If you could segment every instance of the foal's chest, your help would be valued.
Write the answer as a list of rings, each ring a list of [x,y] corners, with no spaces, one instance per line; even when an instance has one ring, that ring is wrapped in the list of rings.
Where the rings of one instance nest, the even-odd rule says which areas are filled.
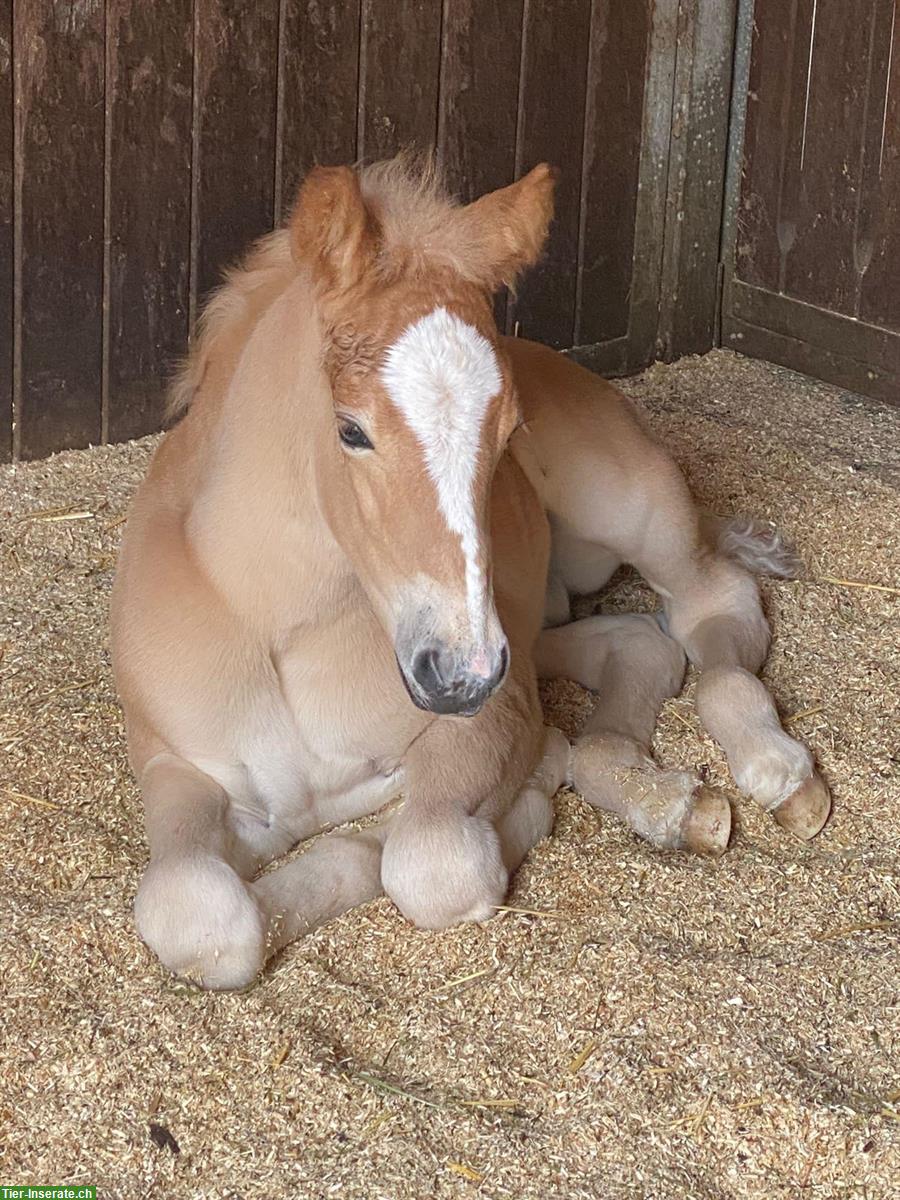
[[[399,791],[403,757],[429,718],[414,708],[405,692],[390,649],[363,624],[344,621],[338,629],[339,636],[325,637],[321,631],[297,632],[271,656],[273,670],[247,729],[241,753],[254,795],[271,816],[294,822],[314,815],[316,825],[341,822],[375,810]]]

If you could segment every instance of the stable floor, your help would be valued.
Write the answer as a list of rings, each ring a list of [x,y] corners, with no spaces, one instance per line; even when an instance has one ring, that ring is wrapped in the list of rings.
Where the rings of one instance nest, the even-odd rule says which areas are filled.
[[[556,830],[518,873],[507,910],[486,926],[436,933],[411,929],[385,899],[353,912],[286,951],[246,994],[204,994],[168,978],[136,937],[129,908],[145,858],[139,800],[127,766],[107,647],[107,603],[123,516],[155,441],[63,454],[45,462],[0,471],[0,1183],[96,1183],[100,1197],[392,1200],[456,1197],[587,1200],[779,1200],[786,1197],[886,1199],[900,1195],[900,571],[900,412],[720,351],[625,381],[709,508],[776,520],[796,542],[809,565],[802,581],[763,583],[775,644],[765,673],[788,725],[810,744],[834,790],[834,818],[814,844],[799,844],[732,791],[737,826],[727,855],[715,862],[657,852],[567,791],[558,795]],[[700,729],[689,698],[665,706],[656,747],[665,763],[699,766],[727,786],[722,755]],[[548,719],[575,733],[588,701],[575,685],[557,684],[544,693]],[[650,608],[654,597],[629,573],[581,609]]]

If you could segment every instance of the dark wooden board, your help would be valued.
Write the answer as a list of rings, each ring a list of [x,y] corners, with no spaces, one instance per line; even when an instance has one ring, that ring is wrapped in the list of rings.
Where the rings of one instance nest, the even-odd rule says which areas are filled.
[[[17,440],[21,458],[37,458],[58,450],[101,440],[101,405],[104,135],[104,7],[67,0],[17,0],[14,47],[16,86],[17,189],[21,216],[21,392]]]
[[[733,61],[736,0],[682,0],[680,7],[666,209],[666,226],[661,289],[659,344],[664,357],[671,359],[694,353],[704,353],[716,345],[719,290],[719,248],[725,186],[729,104]]]
[[[753,28],[753,41],[747,96],[746,125],[743,154],[743,174],[735,251],[736,277],[755,286],[783,287],[789,254],[795,238],[799,213],[800,168],[803,122],[806,100],[806,81],[814,0],[758,0]]]
[[[633,243],[632,271],[628,293],[628,334],[595,346],[582,348],[581,352],[601,370],[622,374],[641,369],[660,356],[659,338],[661,314],[662,273],[666,235],[666,219],[674,92],[677,61],[679,0],[654,0],[648,49],[644,101],[640,135],[641,145]],[[614,109],[616,101],[605,96],[604,103]]]
[[[513,182],[515,174],[516,115],[520,68],[523,0],[511,0],[501,7],[491,0],[446,0],[442,35],[437,156],[442,175],[451,191],[465,204],[485,193]]]
[[[107,381],[107,427],[109,441],[127,440],[158,429],[163,419],[166,383],[187,345],[189,311],[192,78],[192,0],[159,0],[151,7],[142,0],[107,0],[108,48],[107,110],[108,138]]]
[[[800,196],[795,233],[787,262],[783,291],[809,303],[848,315],[855,315],[861,279],[860,262],[855,236],[863,186],[868,101],[874,56],[881,58],[880,73],[886,73],[888,42],[884,36],[880,48],[873,44],[879,0],[844,0],[816,5],[804,127]]]
[[[441,51],[437,155],[440,170],[449,190],[465,203],[514,181],[516,165],[515,147],[521,46],[523,0],[511,0],[501,7],[491,0],[446,0]],[[505,327],[507,300],[505,292],[497,296],[495,311],[499,327]]]
[[[731,305],[733,317],[746,323],[771,330],[775,333],[802,340],[814,346],[833,347],[841,353],[870,365],[877,370],[900,376],[900,336],[890,330],[808,304],[794,298],[734,281],[732,286]]]
[[[524,17],[517,154],[517,173],[523,173],[541,161],[548,161],[561,171],[556,192],[556,213],[543,259],[526,277],[508,317],[512,329],[518,321],[521,335],[559,347],[572,345],[575,323],[585,100],[591,5],[589,0],[528,0]]]
[[[870,261],[861,283],[858,315],[862,319],[900,332],[900,16],[892,0],[881,0],[874,40],[879,66],[887,53],[888,63],[883,69],[883,76],[873,70],[868,117],[868,138],[865,163],[863,221],[858,236]],[[865,245],[864,238],[868,240],[871,250]]]
[[[222,270],[236,263],[254,239],[272,227],[274,216],[274,191],[279,9],[278,0],[195,0],[195,103],[193,161],[193,300],[197,306],[222,279]]]
[[[900,80],[890,78],[892,29],[897,46],[894,0],[793,0],[788,4],[757,0],[752,28],[742,7],[736,60],[739,91],[747,97],[742,177],[733,171],[726,212],[722,342],[742,352],[766,358],[867,395],[900,403],[900,317],[896,264],[900,227],[897,166],[899,149],[892,89]],[[741,107],[736,106],[732,130],[735,158],[741,149]],[[866,305],[871,294],[882,298],[873,313]]]
[[[289,213],[303,177],[313,164],[336,165],[353,162],[357,155],[357,98],[359,55],[360,0],[284,0],[280,45],[281,71],[279,170],[279,196],[275,197],[282,213]]]
[[[813,377],[826,380],[836,386],[894,404],[900,403],[900,376],[843,353],[837,348],[840,344],[837,337],[831,337],[827,346],[812,343],[800,337],[791,336],[744,322],[731,316],[723,326],[722,344],[748,356],[768,360]]]
[[[0,461],[8,461],[12,452],[13,381],[14,241],[13,208],[13,94],[12,67],[12,0],[6,0],[0,7]]]
[[[441,0],[362,0],[360,62],[358,155],[368,162],[388,157],[407,146],[423,151],[431,149],[436,139],[442,10]]]
[[[575,344],[606,342],[625,335],[628,329],[642,135],[642,119],[650,35],[652,0],[635,0],[626,6],[615,0],[595,0],[591,19],[590,50],[585,120],[580,279],[575,334]]]

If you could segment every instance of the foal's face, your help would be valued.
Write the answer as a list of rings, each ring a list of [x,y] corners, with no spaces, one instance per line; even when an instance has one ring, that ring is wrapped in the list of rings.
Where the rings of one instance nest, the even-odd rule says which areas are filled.
[[[333,527],[393,639],[398,662],[411,698],[418,706],[440,713],[473,714],[504,680],[509,660],[508,646],[495,609],[492,589],[489,521],[491,483],[498,459],[519,416],[507,368],[498,351],[489,311],[449,301],[423,311],[407,310],[389,323],[360,362],[334,371],[335,436],[339,445],[346,506],[333,515]]]
[[[321,460],[319,494],[324,514],[392,639],[403,680],[415,705],[434,712],[473,715],[503,682],[509,663],[509,647],[496,611],[491,578],[490,516],[492,479],[499,459],[519,419],[517,399],[490,308],[490,288],[452,270],[452,258],[429,269],[400,270],[372,285],[365,276],[366,246],[361,246],[357,281],[339,303],[325,301],[328,347],[326,362],[334,397],[332,455]],[[362,208],[348,234],[363,229],[363,242],[376,236],[371,215]],[[349,199],[362,205],[357,184]]]

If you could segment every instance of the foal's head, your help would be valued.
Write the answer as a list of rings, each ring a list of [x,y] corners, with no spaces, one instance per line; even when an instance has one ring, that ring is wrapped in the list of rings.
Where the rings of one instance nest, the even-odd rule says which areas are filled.
[[[501,284],[510,283],[540,254],[552,212],[552,173],[541,165],[517,183],[461,208],[450,203],[427,176],[414,176],[401,161],[363,169],[316,168],[303,185],[290,229],[295,257],[310,268],[322,317],[334,410],[325,450],[317,458],[321,509],[393,641],[397,659],[410,696],[419,707],[440,713],[474,714],[505,678],[510,651],[494,605],[491,574],[490,491],[497,462],[520,419],[515,389],[493,317],[490,297]]]

